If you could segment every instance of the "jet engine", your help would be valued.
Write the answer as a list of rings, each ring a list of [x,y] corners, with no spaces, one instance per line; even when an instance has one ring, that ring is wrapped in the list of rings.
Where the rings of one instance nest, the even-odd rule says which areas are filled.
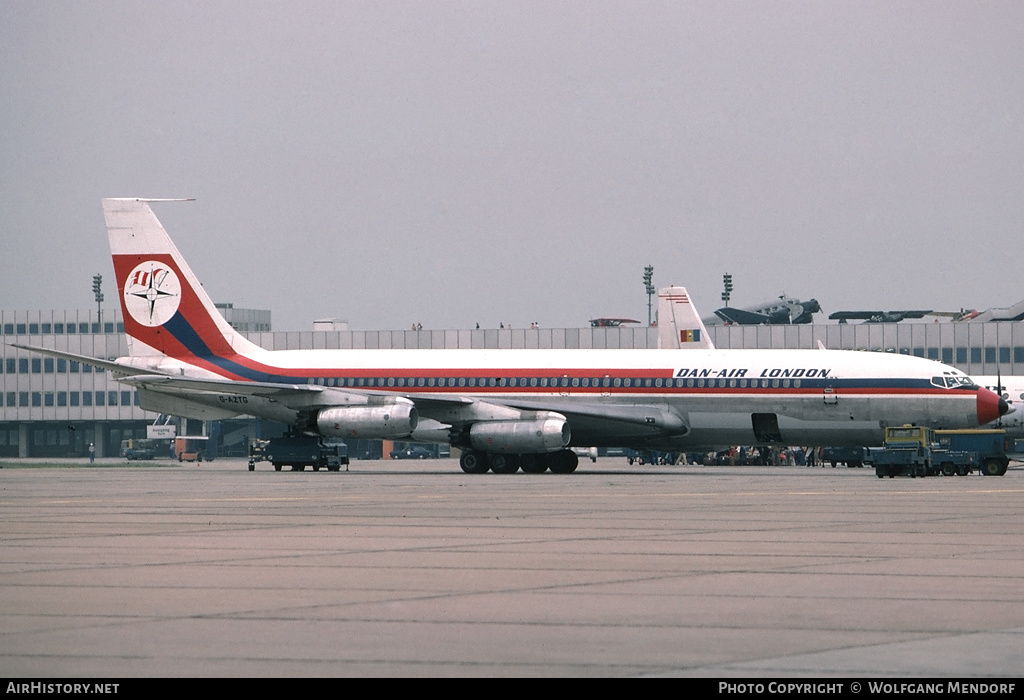
[[[523,420],[479,422],[472,425],[469,432],[470,443],[475,449],[486,452],[495,452],[515,454],[542,453],[556,452],[565,448],[569,443],[571,436],[570,427],[565,417],[558,414],[551,414],[547,417],[531,420]]]
[[[316,419],[317,427],[321,435],[333,437],[369,439],[393,439],[409,437],[418,424],[418,412],[411,402],[400,402],[392,404],[375,406],[366,405],[328,408],[320,411]]]

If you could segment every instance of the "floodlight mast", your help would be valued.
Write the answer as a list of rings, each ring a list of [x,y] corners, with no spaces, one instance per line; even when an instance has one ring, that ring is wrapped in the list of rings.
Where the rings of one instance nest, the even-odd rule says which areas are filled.
[[[648,298],[648,326],[650,326],[652,322],[652,297],[655,292],[652,280],[653,278],[653,266],[647,265],[644,269],[644,275],[643,277]]]

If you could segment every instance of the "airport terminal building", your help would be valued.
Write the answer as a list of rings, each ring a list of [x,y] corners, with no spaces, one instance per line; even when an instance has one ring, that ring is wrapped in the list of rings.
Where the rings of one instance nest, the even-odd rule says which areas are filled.
[[[95,444],[97,456],[116,456],[121,440],[146,437],[146,426],[166,418],[140,408],[135,390],[119,383],[108,373],[71,360],[50,358],[10,346],[16,344],[45,347],[110,360],[128,353],[119,311],[49,311],[0,311],[0,387],[0,457],[87,457],[90,442]],[[901,323],[711,326],[706,330],[717,348],[816,349],[819,339],[827,348],[900,353],[941,361],[973,375],[1024,375],[1024,321],[919,322],[905,321]],[[435,348],[514,349],[652,349],[657,347],[657,329],[643,326],[508,329],[367,331],[347,330],[272,332],[269,311],[238,309],[227,303],[217,305],[228,321],[253,342],[269,350],[313,348],[344,349]],[[219,443],[223,454],[243,454],[249,439],[261,435],[261,426],[255,421],[223,421],[224,425],[207,426],[207,433]]]

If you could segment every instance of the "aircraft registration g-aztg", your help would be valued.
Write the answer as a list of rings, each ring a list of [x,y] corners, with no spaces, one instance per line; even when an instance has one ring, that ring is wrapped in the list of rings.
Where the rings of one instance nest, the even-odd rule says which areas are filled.
[[[939,428],[973,427],[993,421],[1007,410],[1006,402],[953,367],[916,357],[833,350],[713,350],[683,287],[668,288],[663,296],[673,304],[671,322],[662,324],[686,349],[594,350],[264,350],[239,334],[224,320],[150,208],[150,199],[103,199],[103,205],[130,353],[114,361],[83,357],[49,349],[25,348],[103,367],[137,389],[141,408],[208,421],[246,414],[289,424],[295,433],[333,437],[447,442],[461,450],[461,468],[467,472],[574,472],[578,462],[572,446],[609,446],[679,452],[733,445],[880,445],[885,426],[913,423]]]

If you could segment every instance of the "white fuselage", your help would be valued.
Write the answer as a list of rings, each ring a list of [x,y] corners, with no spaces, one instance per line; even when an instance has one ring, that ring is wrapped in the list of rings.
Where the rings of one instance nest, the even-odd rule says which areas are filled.
[[[979,423],[978,393],[937,384],[934,377],[965,376],[953,368],[928,360],[898,355],[820,350],[296,350],[256,352],[186,371],[190,375],[272,383],[313,384],[323,389],[308,399],[307,408],[345,403],[338,397],[364,393],[404,395],[416,401],[421,415],[449,426],[461,416],[446,400],[465,399],[522,409],[551,410],[571,416],[573,445],[617,445],[647,443],[668,449],[741,444],[880,444],[885,426],[914,422],[942,428],[976,427]],[[228,392],[209,392],[206,400],[225,410],[283,420],[304,407],[246,393],[235,398]],[[573,407],[637,407],[638,414],[649,412],[636,425],[572,419]],[[670,423],[676,415],[684,427],[673,434]]]

